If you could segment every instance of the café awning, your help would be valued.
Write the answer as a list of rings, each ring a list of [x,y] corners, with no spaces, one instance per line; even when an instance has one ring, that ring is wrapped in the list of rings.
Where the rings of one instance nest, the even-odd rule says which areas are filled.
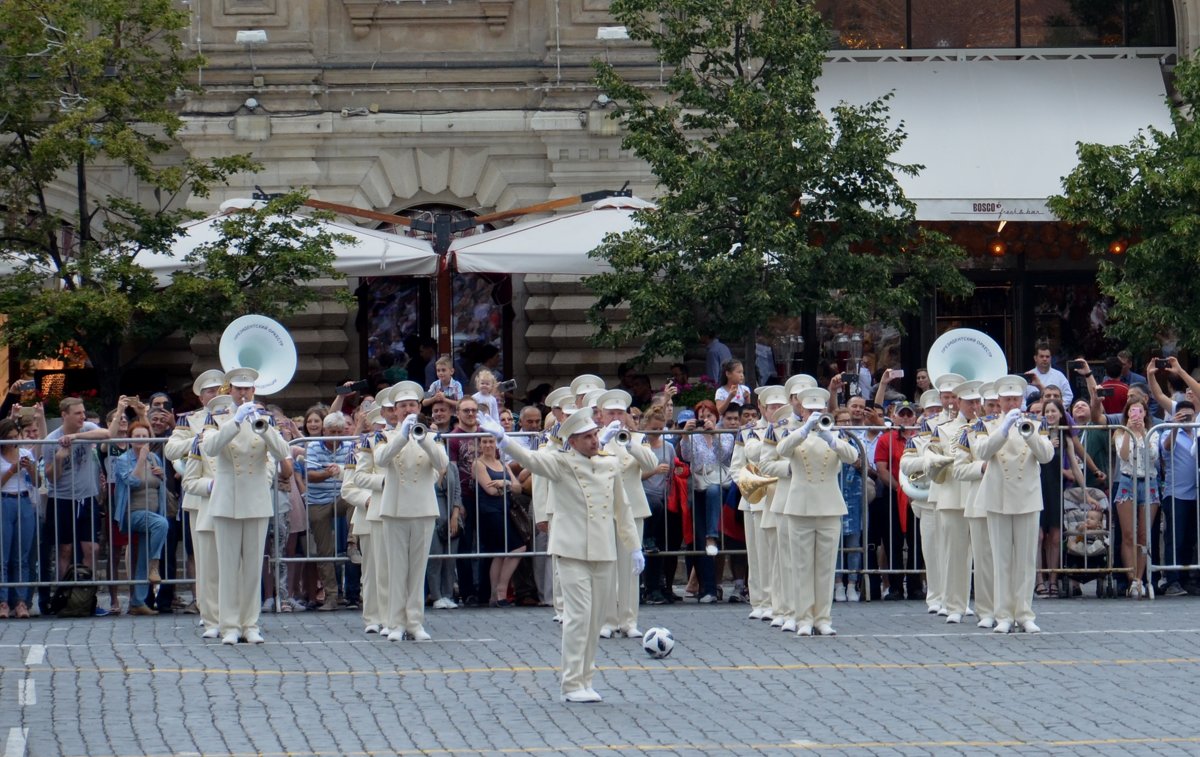
[[[819,81],[818,106],[827,113],[840,101],[859,105],[894,90],[889,106],[892,126],[902,126],[908,137],[894,159],[926,166],[917,177],[899,176],[905,195],[917,205],[917,219],[926,221],[1055,220],[1045,204],[1046,198],[1062,192],[1061,180],[1077,165],[1076,142],[1124,144],[1146,126],[1173,130],[1161,66],[1157,59],[1091,59],[998,61],[984,60],[904,62],[828,62]]]

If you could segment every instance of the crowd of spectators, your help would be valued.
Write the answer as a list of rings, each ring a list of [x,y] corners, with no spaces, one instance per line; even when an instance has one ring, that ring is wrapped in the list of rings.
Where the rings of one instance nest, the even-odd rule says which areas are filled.
[[[170,396],[123,397],[102,423],[75,398],[64,399],[52,431],[40,404],[22,408],[18,381],[0,412],[0,518],[0,581],[21,584],[43,582],[36,592],[20,585],[0,591],[0,619],[49,612],[57,594],[51,587],[81,564],[97,579],[112,579],[97,614],[194,612],[189,513],[180,509],[179,473],[160,453],[177,420]],[[1186,567],[1145,574],[1149,554],[1156,565],[1189,566],[1197,562],[1197,453],[1195,419],[1200,385],[1174,357],[1152,360],[1139,375],[1125,352],[1100,361],[1077,359],[1055,364],[1048,344],[1037,345],[1026,408],[1045,421],[1056,455],[1044,466],[1038,596],[1072,597],[1097,576],[1128,597],[1142,597],[1154,588],[1168,596],[1200,592],[1200,583]],[[646,603],[746,601],[745,521],[729,471],[738,435],[760,419],[743,367],[714,336],[706,340],[706,358],[720,360],[713,396],[677,410],[674,398],[692,388],[686,367],[678,363],[660,392],[647,391],[649,379],[623,366],[621,384],[638,391],[627,425],[640,432],[660,463],[641,480],[652,513],[645,525],[643,599]],[[422,420],[433,433],[446,434],[452,466],[437,486],[439,507],[426,583],[431,607],[549,605],[553,598],[548,560],[521,556],[546,550],[547,522],[534,522],[531,475],[513,463],[479,427],[480,414],[490,414],[532,447],[554,420],[549,408],[532,401],[518,408],[491,369],[480,364],[465,390],[452,360],[431,358]],[[277,585],[274,561],[263,561],[263,607],[288,612],[356,608],[361,600],[361,555],[348,527],[349,506],[339,493],[374,399],[369,392],[349,391],[294,418],[268,405],[293,454],[294,471],[281,471],[267,557],[283,556]],[[924,368],[911,374],[918,393],[906,395],[893,369],[883,368],[872,383],[844,382],[843,371],[828,371],[833,418],[861,451],[858,462],[843,466],[839,483],[849,510],[844,521],[835,600],[924,598],[919,526],[898,479],[900,456],[930,409],[913,402],[932,386]]]

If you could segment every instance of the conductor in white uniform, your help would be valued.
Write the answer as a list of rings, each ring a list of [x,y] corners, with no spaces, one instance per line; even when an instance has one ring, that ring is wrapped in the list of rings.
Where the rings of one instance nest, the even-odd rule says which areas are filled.
[[[218,623],[222,644],[236,644],[240,637],[253,644],[264,642],[259,626],[261,572],[268,522],[275,512],[272,484],[278,464],[289,457],[289,448],[269,418],[253,401],[257,371],[246,368],[235,368],[226,374],[237,409],[234,414],[216,417],[217,430],[205,430],[200,452],[216,459],[216,473],[208,506],[211,510],[218,563]],[[260,431],[254,428],[254,420],[261,420]]]
[[[601,702],[601,697],[592,686],[595,656],[605,606],[602,600],[613,589],[617,556],[617,537],[632,554],[632,571],[640,574],[645,562],[631,512],[625,498],[620,459],[600,449],[611,437],[601,438],[591,413],[579,411],[561,425],[560,436],[567,440],[564,449],[534,452],[507,440],[500,425],[488,417],[480,422],[484,430],[494,435],[515,462],[555,483],[555,513],[548,546],[559,573],[564,602],[561,691],[564,701],[580,703]]]

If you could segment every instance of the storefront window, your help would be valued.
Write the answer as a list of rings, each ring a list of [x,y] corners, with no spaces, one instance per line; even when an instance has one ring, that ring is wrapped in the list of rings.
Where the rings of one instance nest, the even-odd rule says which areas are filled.
[[[422,280],[400,277],[387,277],[372,280],[368,289],[367,302],[367,348],[368,374],[378,383],[392,384],[410,378],[424,384],[424,376],[409,376],[407,370],[409,359],[417,354],[417,341],[421,335],[420,289],[427,284]]]
[[[1118,345],[1106,338],[1107,316],[1107,301],[1102,297],[1096,284],[1092,283],[1037,285],[1032,286],[1032,300],[1034,304],[1035,338],[1049,340],[1056,357],[1065,360],[1083,355],[1090,360],[1102,360],[1119,349]]]
[[[511,285],[508,277],[486,274],[457,274],[454,279],[452,308],[453,326],[452,338],[457,370],[461,380],[469,380],[477,368],[486,367],[497,375],[498,380],[504,380],[504,307],[511,299]],[[464,387],[469,393],[475,390],[464,382]]]
[[[1015,0],[911,0],[911,39],[913,48],[976,48],[1016,46]]]
[[[973,329],[987,334],[1003,348],[1011,364],[1013,355],[1013,330],[1011,288],[1007,285],[976,285],[970,298],[952,298],[939,291],[936,300],[934,339],[949,330],[959,328]]]
[[[829,44],[835,49],[900,49],[906,47],[905,32],[906,5],[904,0],[821,0],[816,4],[822,15],[831,25],[833,38]]]

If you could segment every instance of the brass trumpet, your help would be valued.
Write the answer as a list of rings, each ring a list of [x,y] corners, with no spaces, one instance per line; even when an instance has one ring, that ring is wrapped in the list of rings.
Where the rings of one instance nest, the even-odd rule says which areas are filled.
[[[1018,433],[1024,438],[1029,438],[1037,432],[1040,424],[1033,419],[1026,416],[1017,424]]]
[[[823,413],[818,419],[816,425],[820,431],[829,431],[833,429],[835,425],[835,419],[831,414]]]
[[[410,440],[420,443],[428,433],[428,429],[425,425],[418,423],[414,424],[409,433]]]
[[[255,416],[251,426],[253,431],[257,434],[262,435],[273,425],[271,417],[265,414],[260,413]]]
[[[621,429],[616,433],[615,439],[619,445],[628,445],[632,438],[631,433],[625,429]]]

